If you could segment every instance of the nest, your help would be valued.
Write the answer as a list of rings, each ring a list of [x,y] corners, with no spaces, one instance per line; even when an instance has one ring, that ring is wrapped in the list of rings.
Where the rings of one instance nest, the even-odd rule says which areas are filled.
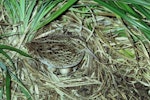
[[[90,49],[91,53],[86,53],[86,54],[81,63],[77,66],[78,68],[76,71],[67,76],[64,76],[60,74],[53,73],[49,71],[48,67],[38,61],[39,60],[27,58],[17,55],[14,57],[14,61],[17,67],[16,74],[18,77],[29,91],[33,99],[38,100],[59,100],[63,99],[68,100],[91,100],[95,99],[108,100],[114,99],[112,100],[130,99],[128,98],[137,99],[149,99],[148,94],[149,89],[146,84],[150,81],[146,76],[149,69],[147,61],[145,56],[143,56],[143,52],[140,52],[140,46],[136,48],[133,46],[133,42],[126,36],[121,36],[123,32],[124,26],[120,21],[116,19],[114,15],[106,12],[105,14],[100,10],[96,10],[93,12],[89,9],[89,13],[80,13],[73,11],[73,8],[69,11],[63,15],[58,19],[50,23],[39,30],[34,35],[36,36],[43,35],[52,30],[67,31],[74,34],[81,36],[85,38],[87,47]],[[16,85],[14,81],[12,84],[13,98],[21,99],[25,99],[25,96],[21,92],[17,84]],[[4,42],[7,43],[10,45],[16,46],[20,38],[15,36],[11,36],[8,41]],[[140,55],[138,60],[136,58],[136,51]],[[22,45],[22,49],[27,52],[26,47],[25,49]],[[3,42],[4,40],[0,40]],[[84,16],[84,18],[81,17]]]

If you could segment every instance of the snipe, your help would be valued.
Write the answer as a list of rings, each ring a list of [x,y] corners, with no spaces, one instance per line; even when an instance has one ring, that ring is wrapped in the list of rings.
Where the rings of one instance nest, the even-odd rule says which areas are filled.
[[[31,42],[27,43],[26,42],[26,46],[31,54],[49,67],[51,68],[55,68],[64,69],[73,67],[79,64],[82,60],[84,56],[83,46],[81,44],[82,41],[80,37],[79,39],[79,36],[68,35],[62,34],[50,34],[52,35],[47,35],[47,36],[32,40]]]

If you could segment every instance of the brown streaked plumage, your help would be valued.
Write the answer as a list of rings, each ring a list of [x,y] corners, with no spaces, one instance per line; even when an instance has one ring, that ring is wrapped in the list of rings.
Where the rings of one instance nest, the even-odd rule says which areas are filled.
[[[84,50],[83,52],[84,47],[81,44],[82,41],[81,40],[78,36],[66,35],[57,35],[53,34],[55,35],[50,34],[52,35],[47,35],[47,36],[32,40],[31,42],[27,43],[26,42],[26,46],[31,54],[32,54],[37,58],[43,63],[50,67],[57,68],[66,68],[73,67],[80,63],[84,56]]]

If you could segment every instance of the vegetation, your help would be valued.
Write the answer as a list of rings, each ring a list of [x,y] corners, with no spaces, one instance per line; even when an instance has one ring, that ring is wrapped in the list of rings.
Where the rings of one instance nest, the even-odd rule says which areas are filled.
[[[112,99],[116,100],[121,99],[129,100],[127,99],[139,99],[148,100],[150,95],[150,42],[149,44],[150,36],[150,0],[85,0],[0,0],[0,47],[0,82],[0,99],[14,100],[23,99],[35,100],[42,99],[51,99],[55,100],[62,99],[74,99],[78,98],[85,99],[93,99],[98,98],[102,100]],[[82,36],[86,39],[87,45],[91,50],[97,59],[93,58],[93,56],[86,54],[78,70],[70,76],[63,76],[50,73],[46,67],[38,61],[33,59],[27,52],[27,50],[24,45],[39,35],[55,30],[65,30],[76,33],[78,35]]]

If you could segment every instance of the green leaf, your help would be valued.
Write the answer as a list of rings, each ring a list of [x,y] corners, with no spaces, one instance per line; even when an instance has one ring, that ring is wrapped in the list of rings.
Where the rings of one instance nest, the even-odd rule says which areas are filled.
[[[1,49],[0,48],[0,53],[4,55],[12,64],[14,69],[15,69],[15,65],[11,58],[6,52]]]
[[[50,22],[57,18],[59,16],[67,10],[75,3],[79,0],[68,0],[66,4],[62,5],[64,6],[60,8],[50,16],[45,20],[41,23],[39,24],[38,25],[35,29],[36,30]]]
[[[150,9],[148,9],[140,5],[134,5],[136,4],[133,5],[135,9],[139,11],[141,15],[142,14],[144,16],[149,20],[150,20]],[[141,10],[141,8],[142,8],[142,9]]]
[[[24,85],[17,77],[17,75],[16,77],[13,73],[9,72],[12,79],[17,83],[21,90],[24,94],[26,96],[27,100],[32,100],[32,97],[30,93],[26,87]]]
[[[9,50],[14,51],[26,57],[28,57],[33,58],[31,56],[24,52],[16,48],[9,46],[0,44],[0,50],[6,49]]]
[[[6,75],[6,94],[7,100],[11,100],[11,78],[9,72],[7,70]]]
[[[124,3],[123,6],[124,4],[123,9],[127,8],[126,12],[125,10],[122,10],[121,5],[118,7],[117,3],[120,2],[122,1],[107,1],[99,0],[93,0],[99,3],[101,5],[107,8],[122,18],[126,21],[130,23],[131,25],[140,29],[149,41],[150,39],[150,27],[143,21],[141,17],[137,17],[138,16],[134,14],[136,13],[133,13],[133,10],[128,13],[127,11],[129,10],[129,6],[126,6],[126,8]],[[135,1],[134,0],[130,0],[130,1],[134,1],[135,4]],[[121,0],[123,1],[127,1],[125,0]],[[130,10],[132,9],[131,7]],[[140,0],[136,0],[138,1]],[[141,7],[140,9],[142,9]],[[135,15],[136,17],[135,19]],[[136,6],[135,7],[136,9]]]
[[[32,0],[32,2],[29,1],[26,5],[27,5],[26,8],[26,13],[25,14],[26,16],[24,20],[24,27],[28,27],[27,26],[29,23],[30,18],[32,15],[34,8],[34,7],[36,4],[36,0]]]
[[[17,76],[13,74],[13,73],[8,70],[10,69],[6,69],[8,68],[1,62],[0,61],[0,66],[5,72],[6,70],[6,92],[7,100],[11,100],[11,79],[13,79],[13,81],[17,83],[24,95],[26,96],[27,100],[32,100],[31,94],[30,93],[23,84],[17,77]],[[0,89],[0,95],[3,95],[1,93],[3,93],[2,90],[3,92],[3,88]],[[3,97],[1,96],[0,96],[1,98]]]
[[[125,13],[126,11],[126,14],[129,14],[135,17],[136,18],[141,18],[143,17],[139,15],[132,7],[133,6],[122,2],[115,2],[116,4],[119,8],[119,9],[124,10]]]
[[[133,51],[129,49],[123,49],[118,51],[120,52],[120,53],[129,58],[134,58],[135,56],[135,54],[131,52]]]
[[[123,2],[127,3],[140,5],[145,6],[149,6],[150,8],[150,0],[118,0],[119,2]]]

